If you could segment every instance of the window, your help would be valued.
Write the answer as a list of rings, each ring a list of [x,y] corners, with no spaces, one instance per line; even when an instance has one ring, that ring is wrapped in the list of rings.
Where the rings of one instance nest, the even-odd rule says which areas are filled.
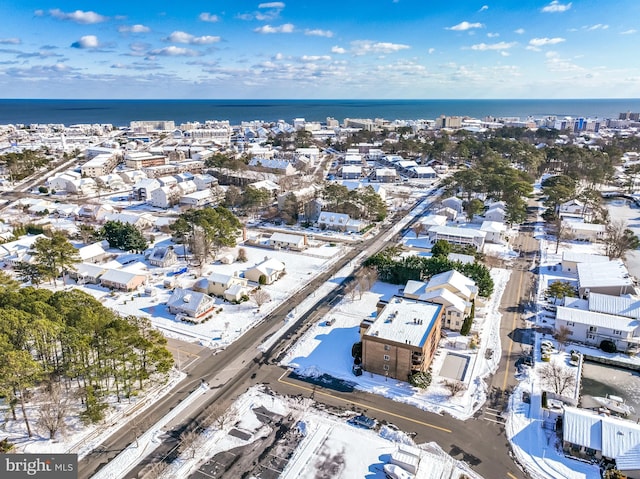
[[[455,313],[457,314],[457,317],[461,317],[461,313],[459,312]]]
[[[613,329],[613,333],[614,335],[618,335],[620,336],[622,335],[622,331],[614,330]]]
[[[589,333],[585,336],[587,336],[587,339],[594,340],[595,340],[596,337],[595,334],[589,334]]]
[[[595,333],[596,331],[597,333],[597,327],[593,326],[589,326],[589,332]]]
[[[389,365],[385,365],[387,364],[383,365],[383,370],[385,371],[389,371]]]
[[[570,327],[574,327],[575,325],[575,323],[573,322],[567,322],[567,326]]]
[[[384,346],[384,350],[387,351],[389,351],[391,349],[390,345],[386,344]]]
[[[390,356],[388,355],[384,355],[383,357],[384,361],[388,361],[390,360]]]

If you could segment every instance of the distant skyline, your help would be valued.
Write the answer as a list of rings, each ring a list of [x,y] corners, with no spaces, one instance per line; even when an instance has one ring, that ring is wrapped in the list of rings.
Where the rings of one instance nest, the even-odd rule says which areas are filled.
[[[97,2],[11,0],[0,4],[0,98],[184,99],[397,99],[640,98],[640,66],[636,51],[640,38],[640,1],[634,0],[607,2],[589,0],[442,2],[407,0],[250,2],[246,1],[162,2],[144,0]]]

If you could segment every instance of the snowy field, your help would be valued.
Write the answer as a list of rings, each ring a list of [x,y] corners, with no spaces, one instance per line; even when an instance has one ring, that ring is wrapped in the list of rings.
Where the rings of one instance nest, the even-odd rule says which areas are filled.
[[[354,478],[385,479],[383,467],[400,444],[415,446],[412,440],[403,433],[384,426],[377,432],[350,425],[345,420],[314,408],[310,400],[300,401],[294,398],[290,399],[265,393],[258,387],[253,387],[233,404],[222,427],[208,428],[195,445],[198,451],[194,458],[187,451],[164,472],[163,479],[172,479],[178,477],[187,477],[209,458],[220,452],[254,442],[257,438],[267,436],[271,430],[272,426],[259,420],[254,411],[260,407],[282,416],[292,415],[301,440],[279,477],[283,479],[314,479],[329,459],[338,466],[331,469],[331,479],[350,479]],[[416,479],[438,479],[444,477],[455,479],[465,478],[479,479],[478,475],[465,464],[450,457],[434,443],[417,446],[421,461]],[[249,439],[243,440],[228,433],[234,427],[248,433]]]
[[[484,355],[487,350],[500,351],[499,334],[500,314],[498,310],[502,294],[510,275],[508,270],[494,269],[490,272],[495,283],[495,290],[484,306],[477,309],[474,330],[478,331],[480,339],[479,348],[469,349],[468,338],[452,332],[441,343],[432,366],[433,382],[425,391],[415,388],[405,382],[365,372],[362,376],[356,377],[352,372],[353,359],[351,355],[351,346],[360,340],[359,325],[363,319],[375,317],[377,302],[382,299],[387,300],[397,293],[398,286],[377,282],[371,290],[353,300],[345,297],[327,316],[309,329],[284,358],[282,364],[305,376],[317,376],[325,374],[354,383],[356,388],[409,404],[424,410],[439,413],[445,412],[459,419],[468,419],[486,400],[486,384],[482,379],[496,370],[500,354]],[[469,358],[469,365],[465,380],[467,391],[454,397],[443,385],[448,378],[439,375],[446,356],[449,352]],[[335,319],[331,326],[326,325],[326,319]]]
[[[326,245],[308,249],[301,253],[269,250],[255,247],[244,246],[249,261],[242,263],[223,264],[219,263],[207,265],[202,272],[205,278],[212,272],[231,275],[235,272],[242,272],[264,260],[265,256],[279,260],[285,264],[286,274],[271,285],[261,286],[271,297],[271,301],[258,308],[252,300],[239,304],[233,304],[216,297],[217,313],[208,321],[196,325],[176,320],[174,315],[169,313],[166,307],[166,303],[173,292],[162,285],[169,272],[177,271],[187,264],[181,261],[168,268],[149,267],[139,262],[121,268],[126,271],[139,271],[149,274],[150,295],[140,291],[125,293],[111,293],[108,289],[95,285],[81,285],[77,286],[100,300],[105,306],[113,309],[124,315],[145,316],[167,336],[198,343],[214,349],[226,347],[262,319],[271,311],[305,285],[317,275],[324,271],[344,253],[344,247]],[[196,282],[196,275],[189,272],[176,277],[178,287],[188,288]],[[333,282],[339,283],[342,278],[336,277]]]

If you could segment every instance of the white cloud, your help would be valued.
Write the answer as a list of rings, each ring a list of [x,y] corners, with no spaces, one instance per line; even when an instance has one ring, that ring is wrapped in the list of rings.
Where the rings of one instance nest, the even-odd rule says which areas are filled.
[[[346,50],[343,48],[338,46],[334,46],[331,48],[331,52],[334,53],[338,54],[342,54],[346,53]]]
[[[172,46],[165,47],[160,49],[156,49],[149,52],[151,55],[164,56],[198,56],[199,54],[198,52],[191,49],[181,47],[177,47],[172,45]]]
[[[605,24],[593,24],[595,25],[585,27],[585,29],[589,31],[600,30],[605,30],[609,28],[609,25]]]
[[[470,48],[473,50],[483,51],[500,50],[505,50],[511,48],[516,45],[516,42],[497,42],[499,43],[489,44],[483,43],[472,45]]]
[[[500,51],[500,55],[504,57],[506,57],[510,56],[510,53],[506,51],[502,50],[504,51]]]
[[[428,54],[433,54],[435,52],[435,48],[429,48],[428,50]]]
[[[198,16],[199,20],[206,22],[214,23],[219,21],[220,19],[218,15],[212,14],[207,12],[203,12]]]
[[[331,60],[331,56],[327,55],[303,55],[300,59],[301,61],[306,62],[327,61]]]
[[[268,2],[266,3],[262,3],[258,5],[258,8],[263,9],[281,9],[285,8],[285,3],[281,2]]]
[[[546,63],[548,70],[555,72],[584,72],[585,69],[575,64],[569,60],[561,58],[556,55],[547,58]]]
[[[500,36],[500,34],[498,33],[493,33],[489,32],[491,33],[487,33],[487,37],[490,38],[495,38]]]
[[[147,33],[151,31],[152,30],[148,27],[144,25],[140,24],[137,24],[133,25],[123,25],[118,28],[119,33]]]
[[[329,38],[333,37],[334,33],[333,32],[329,30],[315,29],[306,29],[305,31],[305,35],[313,36],[317,36]]]
[[[66,13],[59,9],[49,9],[49,15],[60,20],[68,20],[83,24],[91,24],[100,23],[108,20],[108,17],[104,16],[92,11],[86,11],[78,10]],[[40,16],[44,13],[36,13],[36,15]],[[42,12],[41,10],[36,12]]]
[[[523,28],[519,28],[519,29],[514,30],[514,33],[519,34],[520,34],[520,35],[525,33],[525,30]]]
[[[477,28],[482,28],[485,26],[481,23],[472,23],[465,21],[451,27],[446,27],[447,30],[460,31],[464,31]]]
[[[351,42],[352,51],[355,55],[376,54],[388,54],[411,48],[410,46],[402,44],[398,44],[387,42],[374,42],[367,40],[359,40]]]
[[[7,44],[16,45],[21,43],[21,42],[20,38],[14,37],[10,38],[1,38],[0,40],[0,44]]]
[[[265,25],[254,29],[255,32],[263,34],[284,33],[292,33],[294,30],[294,24],[289,23],[278,26]]]
[[[81,49],[94,49],[100,47],[100,43],[96,35],[84,35],[77,41],[71,44],[71,47]]]
[[[534,38],[529,41],[529,45],[533,47],[539,47],[547,45],[553,45],[561,43],[567,41],[563,38],[559,37],[549,38],[545,37],[543,38]]]
[[[181,31],[174,31],[164,40],[170,42],[187,44],[196,45],[202,45],[215,43],[220,41],[220,36],[195,36],[191,34]]]
[[[638,31],[635,29],[630,29],[619,33],[622,35],[628,35],[636,33]]]
[[[486,5],[483,5],[479,10],[479,12],[481,12],[489,9],[490,8]]]
[[[547,13],[551,13],[564,12],[570,9],[572,5],[571,1],[567,4],[562,4],[557,0],[553,0],[551,3],[541,9],[541,11]]]

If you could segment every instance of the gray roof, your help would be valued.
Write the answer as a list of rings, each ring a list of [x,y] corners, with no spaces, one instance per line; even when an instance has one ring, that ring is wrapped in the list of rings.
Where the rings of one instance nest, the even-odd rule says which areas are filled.
[[[619,260],[600,263],[579,263],[577,266],[579,286],[583,288],[618,286],[632,286],[633,282],[624,264]]]
[[[640,301],[638,298],[608,295],[599,293],[589,293],[588,306],[590,311],[594,311],[604,313],[623,316],[635,319],[640,319]]]
[[[378,337],[398,343],[403,343],[415,346],[422,347],[435,325],[442,306],[438,304],[394,296],[367,330],[366,335]]]
[[[556,320],[572,322],[590,326],[600,327],[612,330],[631,332],[637,329],[640,325],[640,321],[624,317],[601,313],[576,309],[568,307],[558,306],[556,314]]]

